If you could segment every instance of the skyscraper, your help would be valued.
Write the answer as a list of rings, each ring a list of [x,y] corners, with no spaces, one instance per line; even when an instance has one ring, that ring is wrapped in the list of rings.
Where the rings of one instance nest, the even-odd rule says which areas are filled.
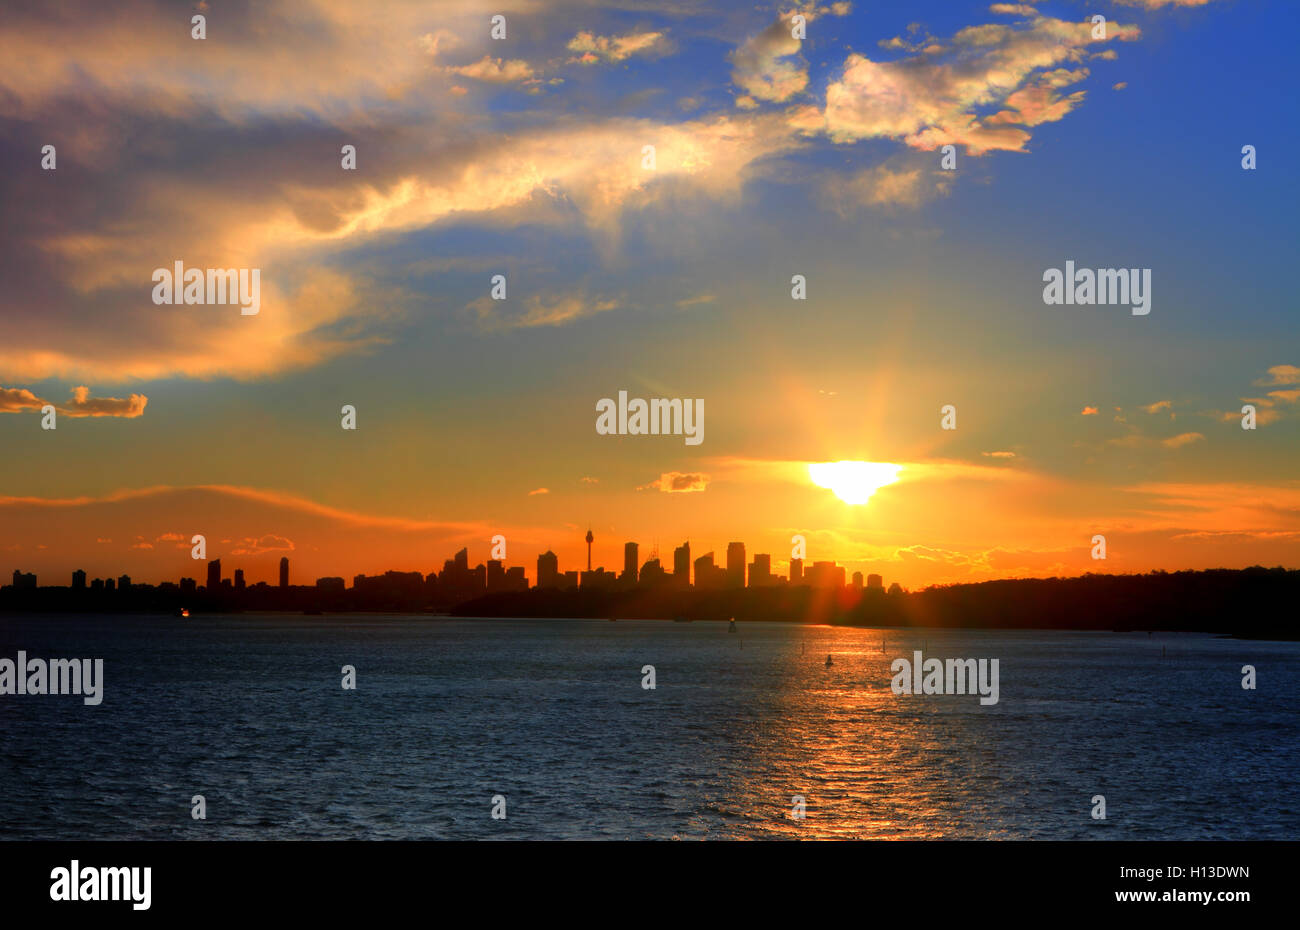
[[[207,589],[210,594],[215,592],[220,588],[221,580],[221,563],[219,558],[208,562],[207,569]]]
[[[727,586],[733,588],[744,588],[746,576],[746,550],[743,542],[733,542],[728,544],[727,555]]]
[[[86,571],[78,569],[72,573],[72,588],[77,589],[82,589],[86,588]]]
[[[867,588],[872,589],[883,590],[883,580],[881,575],[877,574],[868,574],[867,579]]]
[[[756,554],[749,568],[748,587],[761,587],[769,585],[771,581],[770,554]]]
[[[487,578],[486,585],[488,593],[493,593],[502,591],[506,588],[505,579],[505,570],[501,560],[492,559],[487,562]]]
[[[537,588],[555,588],[560,586],[559,582],[558,559],[554,553],[549,550],[539,556],[537,562]]]
[[[585,539],[588,549],[588,564],[587,569],[589,573],[592,569],[592,545],[594,538],[590,527],[586,534]]]
[[[635,585],[638,580],[638,544],[634,542],[626,542],[624,549],[624,569],[622,579],[627,585]]]
[[[281,557],[279,565],[279,588],[287,588],[289,581],[289,559],[286,557]]]
[[[790,564],[789,585],[799,585],[803,583],[803,559],[791,559]]]
[[[234,587],[238,590],[243,590],[246,585],[243,569],[236,569],[234,575]]]
[[[673,583],[679,586],[690,586],[691,561],[689,540],[674,550],[674,574]]]

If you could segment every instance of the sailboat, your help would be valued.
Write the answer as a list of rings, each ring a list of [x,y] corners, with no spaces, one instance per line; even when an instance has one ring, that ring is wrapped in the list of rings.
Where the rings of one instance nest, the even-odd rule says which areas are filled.
[[[728,633],[736,633],[737,631],[736,623],[734,617],[730,619],[729,628]]]

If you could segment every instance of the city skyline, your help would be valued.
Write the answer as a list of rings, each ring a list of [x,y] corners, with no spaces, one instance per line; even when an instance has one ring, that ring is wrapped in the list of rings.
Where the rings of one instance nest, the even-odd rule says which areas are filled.
[[[572,589],[589,587],[607,590],[662,585],[705,589],[756,588],[804,584],[814,587],[884,588],[881,574],[854,572],[850,575],[833,560],[789,559],[787,576],[771,573],[771,553],[756,553],[752,562],[744,563],[745,544],[736,540],[727,544],[727,566],[717,566],[713,549],[691,560],[689,539],[674,549],[673,571],[666,570],[657,554],[638,564],[639,543],[630,540],[623,544],[624,559],[622,571],[611,571],[602,566],[564,570],[557,555],[549,550],[538,555],[531,585],[524,565],[507,565],[506,560],[490,558],[471,567],[468,547],[462,547],[437,570],[426,573],[390,569],[379,575],[352,574],[350,586],[346,575],[326,575],[295,585],[291,583],[292,561],[286,556],[278,559],[275,587],[337,587],[357,589],[374,580],[397,576],[418,576],[423,583],[458,575],[457,580],[472,577],[485,593],[545,588]],[[221,558],[190,560],[203,566],[205,571],[156,582],[144,582],[125,573],[118,576],[93,577],[80,567],[71,572],[71,590],[112,590],[147,584],[175,584],[183,590],[243,590],[248,587],[272,587],[267,580],[248,581],[244,567],[234,567],[229,575],[224,572]],[[40,574],[15,568],[10,576],[13,588],[39,588]],[[206,584],[198,585],[198,575],[204,575]],[[889,589],[904,590],[895,582]]]

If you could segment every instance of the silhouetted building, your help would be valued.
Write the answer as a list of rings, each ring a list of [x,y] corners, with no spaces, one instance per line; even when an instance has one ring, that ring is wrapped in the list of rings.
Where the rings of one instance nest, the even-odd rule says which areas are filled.
[[[843,566],[838,566],[832,561],[816,561],[804,575],[805,583],[816,588],[840,588],[844,587],[845,571]]]
[[[72,581],[71,585],[73,589],[86,589],[86,571],[78,569],[72,573]]]
[[[234,575],[234,587],[236,590],[243,591],[246,586],[244,571],[241,569],[236,569]]]
[[[560,586],[560,582],[557,556],[549,550],[539,556],[537,562],[537,588],[556,588]]]
[[[683,587],[689,586],[691,579],[691,565],[690,546],[689,542],[685,542],[674,550],[674,583]]]
[[[329,576],[316,579],[316,588],[321,591],[337,592],[341,592],[345,590],[345,578]]]
[[[93,591],[102,593],[104,589],[104,583],[103,579],[97,578],[91,582],[90,589]]]
[[[863,576],[861,572],[854,572],[851,577],[852,581],[852,585],[855,589],[860,590],[863,588]]]
[[[578,571],[565,571],[562,577],[561,587],[567,590],[571,590],[578,587]]]
[[[179,587],[182,594],[187,594],[192,595],[196,593],[197,589],[197,583],[195,579],[183,577],[180,581]]]
[[[616,582],[616,575],[612,572],[606,572],[602,566],[593,570],[581,572],[580,582],[582,589],[602,590],[614,587]]]
[[[589,529],[586,534],[585,539],[588,550],[587,569],[589,573],[592,569],[592,545],[594,538],[592,531]]]
[[[505,584],[506,590],[514,592],[528,590],[528,585],[524,569],[521,565],[508,568],[505,577]]]
[[[221,576],[221,564],[220,559],[208,561],[207,568],[207,581],[206,585],[209,592],[215,592],[220,588]]]
[[[487,562],[486,588],[488,593],[496,593],[504,591],[506,587],[504,566],[501,560],[492,559]]]
[[[894,582],[889,586],[888,593],[889,595],[894,596],[903,594],[904,592],[901,586],[898,582]]]
[[[627,586],[634,586],[638,580],[638,544],[634,542],[626,542],[624,548],[624,567],[622,579]]]
[[[648,561],[642,566],[639,577],[639,582],[642,587],[649,587],[663,585],[669,578],[664,571],[657,557]]]
[[[744,588],[746,579],[746,551],[743,542],[732,542],[728,544],[727,555],[726,582],[728,587],[735,588]]]
[[[279,588],[287,588],[289,584],[289,559],[286,557],[281,557],[279,565]]]
[[[791,559],[789,581],[790,585],[798,585],[803,584],[803,559]]]
[[[697,589],[706,590],[722,589],[726,584],[727,576],[726,570],[714,564],[714,553],[710,552],[694,560],[694,584]]]
[[[881,575],[877,574],[869,574],[867,577],[867,588],[870,589],[883,590],[883,580]]]
[[[118,578],[118,590],[128,590],[131,586],[131,580],[129,575],[123,574]]]
[[[37,577],[35,573],[24,573],[18,570],[14,570],[13,575],[13,587],[20,589],[35,589],[37,586]]]
[[[463,549],[456,553],[455,558],[444,563],[443,571],[438,578],[438,589],[440,598],[446,603],[452,605],[482,596],[487,591],[487,567],[481,564],[470,570],[468,564],[468,549]]]
[[[749,567],[748,587],[764,587],[772,584],[772,578],[770,566],[770,554],[756,554]]]
[[[106,591],[114,591],[116,586],[114,578],[109,578],[104,580],[104,587]]]

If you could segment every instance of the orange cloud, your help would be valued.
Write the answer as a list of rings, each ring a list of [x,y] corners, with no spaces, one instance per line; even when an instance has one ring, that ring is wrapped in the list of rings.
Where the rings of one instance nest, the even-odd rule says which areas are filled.
[[[1060,99],[1053,88],[1077,79],[1074,72],[1058,69],[1031,81],[1033,72],[1086,58],[1088,46],[1113,40],[1132,41],[1141,35],[1136,26],[1107,23],[1105,38],[1093,39],[1091,23],[1075,23],[1039,16],[1027,24],[970,26],[957,32],[948,43],[929,43],[915,56],[892,62],[875,62],[856,52],[847,58],[840,77],[827,87],[824,125],[834,141],[846,142],[875,137],[897,138],[916,148],[931,150],[945,144],[963,144],[973,156],[992,150],[1022,151],[1031,134],[1008,123],[1031,125],[1060,118],[1082,99],[1079,93]],[[1010,107],[992,119],[978,118],[975,110],[1001,101]]]
[[[133,393],[126,398],[91,397],[89,388],[80,386],[72,389],[72,399],[63,405],[53,404],[58,414],[72,418],[93,417],[110,417],[133,418],[141,416],[148,401],[147,396]],[[38,411],[51,402],[41,399],[27,389],[0,388],[0,413],[9,413],[29,411]]]
[[[708,486],[710,479],[706,474],[697,473],[666,472],[659,479],[637,488],[637,490],[656,489],[669,493],[687,493],[704,491]]]

